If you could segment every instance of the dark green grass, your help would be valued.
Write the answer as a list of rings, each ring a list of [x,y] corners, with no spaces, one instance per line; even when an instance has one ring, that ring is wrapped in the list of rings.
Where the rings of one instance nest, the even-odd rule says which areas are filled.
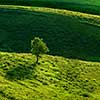
[[[30,52],[30,43],[32,38],[36,36],[42,37],[47,44],[50,49],[50,54],[63,56],[66,57],[73,58],[77,58],[81,59],[90,60],[99,61],[100,51],[100,25],[100,17],[98,16],[86,14],[75,12],[64,10],[51,9],[49,8],[27,7],[7,6],[1,6],[0,11],[0,39],[0,49],[1,51],[16,52]]]
[[[31,6],[47,7],[55,8],[66,9],[77,11],[89,13],[96,14],[100,14],[99,10],[100,12],[100,1],[98,0],[93,1],[89,0],[88,1],[86,0],[80,0],[82,1],[76,0],[70,0],[72,1],[68,0],[61,0],[63,1],[57,0],[0,0],[0,4],[16,5]]]
[[[100,100],[100,62],[90,62],[78,60],[64,58],[64,57],[75,58],[98,61],[100,60],[100,50],[99,46],[100,34],[99,36],[100,30],[100,16],[91,15],[82,13],[65,10],[52,9],[48,8],[37,7],[5,6],[0,6],[0,50],[10,52],[21,52],[19,53],[8,53],[0,52],[0,99],[3,100],[87,100],[85,99],[92,100]],[[25,54],[28,52],[30,52],[30,47],[31,39],[36,36],[42,37],[47,44],[50,49],[50,54],[65,56],[63,57],[54,56],[46,55],[41,55],[38,66],[35,64],[36,58],[35,56],[30,54]],[[23,54],[22,52],[27,52]]]
[[[35,64],[36,58],[37,57],[30,55],[32,54],[19,53],[21,54],[13,53],[6,53],[0,52],[0,99],[3,100],[82,100],[86,99],[91,100],[99,100],[100,98],[100,77],[99,79],[100,73],[100,63],[87,62],[85,61],[71,59],[67,59],[62,57],[46,55],[41,55],[41,57],[39,60],[39,64],[37,65]]]

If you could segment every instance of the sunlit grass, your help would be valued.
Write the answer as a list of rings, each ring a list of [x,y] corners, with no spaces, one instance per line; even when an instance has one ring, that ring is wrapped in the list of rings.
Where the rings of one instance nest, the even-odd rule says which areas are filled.
[[[99,75],[100,67],[99,69],[100,64],[95,62],[89,62],[78,60],[71,59],[67,59],[62,57],[45,55],[42,55],[40,59],[39,60],[40,65],[35,65],[35,56],[30,55],[32,54],[28,54],[6,53],[0,52],[0,95],[2,100],[5,98],[5,100],[14,99],[23,100],[21,99],[28,100],[26,99],[33,100],[31,99],[38,100],[36,99],[45,100],[59,100],[63,99],[64,100],[68,100],[72,98],[74,100],[80,99],[84,99],[88,97],[89,100],[94,99],[100,100],[99,99],[99,97],[100,93],[97,93],[98,90],[99,92],[99,84],[100,78],[99,80],[100,73]]]
[[[100,63],[96,61],[100,61],[100,50],[99,46],[100,34],[100,16],[96,15],[88,14],[66,10],[64,10],[42,7],[32,7],[26,6],[28,7],[9,5],[0,5],[0,50],[5,52],[0,52],[0,99],[3,100],[60,100],[86,100],[84,99],[93,100],[100,100]],[[50,49],[50,53],[57,56],[47,55],[41,55],[38,66],[35,64],[36,60],[35,54],[34,57],[30,52],[30,42],[35,36],[42,37],[47,44]],[[90,60],[88,61],[83,61],[78,59]],[[19,51],[21,53],[15,53]]]

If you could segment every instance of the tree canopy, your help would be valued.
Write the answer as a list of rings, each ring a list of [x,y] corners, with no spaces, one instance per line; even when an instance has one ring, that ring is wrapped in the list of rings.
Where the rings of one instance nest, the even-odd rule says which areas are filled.
[[[35,54],[37,58],[36,64],[37,62],[38,64],[38,59],[40,54],[44,54],[48,52],[49,52],[49,50],[46,44],[46,43],[43,42],[43,39],[38,38],[40,37],[35,37],[31,42],[31,51],[33,55]]]

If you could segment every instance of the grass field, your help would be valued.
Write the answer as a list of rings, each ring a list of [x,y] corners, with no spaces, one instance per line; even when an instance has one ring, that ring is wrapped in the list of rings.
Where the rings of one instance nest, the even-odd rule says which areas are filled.
[[[98,0],[80,0],[82,1],[78,0],[9,0],[10,1],[17,1],[15,2],[20,1],[18,2],[23,1],[27,1],[25,2],[32,1],[37,1],[42,2],[40,1],[45,1],[58,2],[63,2],[76,3],[83,4],[96,5],[100,5],[100,1]],[[8,2],[8,0],[1,0],[0,1],[3,2]]]
[[[33,1],[47,1],[60,2],[64,2],[75,3],[79,4],[77,3],[81,4],[85,4],[94,5],[99,5],[100,7],[100,1],[98,0],[80,0],[82,1],[78,0],[30,0]]]
[[[99,100],[100,98],[100,63],[87,62],[85,61],[70,59],[65,58],[56,56],[44,55],[42,55],[40,60],[39,61],[40,64],[39,65],[35,65],[35,56],[30,55],[32,54],[28,54],[20,53],[22,54],[12,53],[4,53],[0,52],[0,99],[3,100],[88,100]]]
[[[76,3],[78,3],[80,9],[84,3],[86,9],[83,7],[81,11],[85,11],[86,13],[77,12],[68,10],[60,9],[56,9],[60,7],[51,8],[45,7],[40,7],[44,3],[40,3],[38,7],[26,6],[4,5],[0,5],[0,100],[100,100],[100,62],[99,64],[100,58],[100,15],[87,14],[86,8],[91,7],[93,0],[92,0],[90,5],[90,0],[86,1],[81,1],[82,5],[79,4],[79,0],[74,0],[71,2],[75,2],[75,6],[70,6],[74,3],[67,3],[70,9],[74,9],[74,8],[78,9]],[[31,40],[37,36],[43,38],[50,50],[48,54],[41,55],[41,58],[39,60],[39,64],[35,64],[36,57],[30,53],[31,45]],[[90,10],[89,11],[95,12],[96,14],[100,14],[95,10],[99,11],[98,6],[93,6],[94,11]],[[18,2],[13,4],[18,5]],[[39,0],[35,3],[40,2]],[[66,0],[65,2],[70,2]],[[58,0],[54,2],[59,2]],[[3,2],[8,4],[7,2]],[[25,2],[23,5],[27,3]],[[97,4],[95,0],[95,3]],[[24,1],[21,2],[20,4]],[[99,0],[98,3],[99,5]],[[66,6],[61,6],[64,7]]]
[[[77,58],[81,59],[99,61],[100,51],[99,45],[100,45],[99,39],[100,41],[100,34],[99,36],[100,30],[99,31],[100,23],[100,18],[99,16],[86,14],[70,11],[65,10],[61,10],[46,8],[40,7],[42,8],[36,7],[28,7],[6,6],[0,6],[0,33],[1,31],[0,47],[2,51],[15,52],[30,52],[30,43],[31,39],[35,36],[39,36],[42,37],[47,44],[50,49],[50,54],[63,56],[66,57],[73,58]]]
[[[98,0],[80,0],[82,1],[78,0],[70,0],[72,1],[68,0],[61,0],[63,1],[57,0],[0,0],[0,4],[8,4],[12,5],[10,4],[15,5],[21,5],[26,6],[24,5],[29,6],[34,6],[47,7],[54,8],[65,9],[69,10],[67,9],[72,10],[82,12],[95,14],[99,14],[100,16],[100,11],[99,13],[100,9],[100,1]]]

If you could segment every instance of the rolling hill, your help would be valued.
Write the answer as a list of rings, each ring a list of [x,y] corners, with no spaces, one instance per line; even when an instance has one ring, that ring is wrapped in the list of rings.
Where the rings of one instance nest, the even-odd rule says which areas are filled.
[[[92,14],[90,13],[95,14],[99,14],[100,16],[100,11],[99,13],[100,9],[100,1],[98,0],[80,0],[82,1],[78,0],[70,0],[72,1],[68,0],[61,0],[63,1],[59,0],[0,0],[0,4],[7,4],[12,5],[10,4],[15,5],[21,5],[26,6],[24,5],[29,6],[35,6],[54,8],[65,9],[69,10],[68,9],[70,10],[82,12]]]
[[[35,60],[35,56],[30,55],[32,54],[20,53],[6,53],[0,52],[0,99],[3,100],[62,100],[82,100],[86,99],[91,100],[99,100],[100,98],[100,63],[96,62],[88,62],[79,60],[69,59],[62,57],[46,55],[42,55],[38,65],[35,64],[36,58]]]
[[[62,9],[43,7],[19,6],[11,5],[0,5],[0,100],[100,100],[100,56],[100,16],[98,15],[89,14]],[[35,64],[36,57],[30,53],[31,45],[31,40],[37,36],[43,38],[50,50],[48,54],[41,55],[41,58],[39,60],[39,64]]]
[[[1,31],[0,47],[1,51],[14,52],[26,52],[26,53],[30,52],[30,44],[31,40],[33,37],[38,36],[44,39],[50,49],[50,53],[48,54],[57,55],[58,55],[71,58],[79,58],[79,59],[99,61],[100,52],[100,46],[99,48],[100,43],[99,40],[100,40],[99,36],[100,38],[99,32],[100,34],[99,26],[100,28],[100,17],[96,15],[87,14],[76,12],[65,10],[54,9],[42,7],[32,7],[12,6],[0,6],[0,33]]]

